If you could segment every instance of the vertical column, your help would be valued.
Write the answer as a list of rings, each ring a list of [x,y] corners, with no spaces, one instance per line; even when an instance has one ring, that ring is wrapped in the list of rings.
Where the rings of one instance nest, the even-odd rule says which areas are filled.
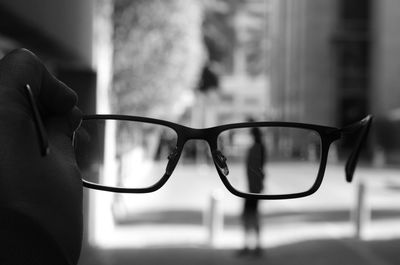
[[[355,234],[354,233],[355,238],[360,240],[364,238],[365,236],[365,228],[369,222],[370,218],[370,209],[369,209],[366,201],[367,191],[367,186],[365,182],[361,181],[360,181],[357,187],[357,192],[356,203],[355,208],[353,212],[353,220],[354,224]]]

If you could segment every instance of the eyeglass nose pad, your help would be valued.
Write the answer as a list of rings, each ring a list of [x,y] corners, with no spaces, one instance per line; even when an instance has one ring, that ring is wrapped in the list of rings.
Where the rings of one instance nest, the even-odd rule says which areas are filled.
[[[166,167],[166,173],[167,175],[171,175],[179,159],[179,153],[180,153],[178,148],[176,146],[168,156],[168,163]]]
[[[213,159],[218,169],[224,176],[228,176],[229,174],[229,169],[226,163],[227,159],[222,153],[221,151],[217,150],[216,150],[212,152],[213,156]]]

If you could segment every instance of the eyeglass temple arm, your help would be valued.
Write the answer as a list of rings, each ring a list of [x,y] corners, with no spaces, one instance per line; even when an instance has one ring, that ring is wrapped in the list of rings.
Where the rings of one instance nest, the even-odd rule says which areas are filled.
[[[37,132],[40,149],[41,154],[43,157],[48,155],[50,151],[49,147],[48,140],[45,128],[39,112],[39,110],[31,88],[29,84],[26,84],[25,87],[27,93],[28,99],[32,108],[33,116],[36,129]]]
[[[367,138],[371,125],[373,119],[372,115],[369,115],[360,121],[352,124],[341,129],[341,133],[346,135],[347,134],[353,134],[357,132],[358,137],[357,138],[356,144],[354,148],[346,162],[345,169],[346,178],[347,182],[352,182],[354,174],[357,164],[360,152]]]

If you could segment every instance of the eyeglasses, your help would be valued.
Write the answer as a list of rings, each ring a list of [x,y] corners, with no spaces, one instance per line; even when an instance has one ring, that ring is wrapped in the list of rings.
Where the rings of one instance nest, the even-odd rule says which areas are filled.
[[[191,128],[163,120],[141,117],[118,115],[88,115],[83,117],[82,125],[75,134],[74,144],[78,165],[82,168],[88,167],[96,161],[101,162],[104,156],[105,142],[105,135],[111,135],[111,141],[107,141],[107,151],[112,153],[111,159],[115,162],[115,174],[108,175],[88,174],[83,176],[83,185],[89,188],[106,191],[126,193],[149,193],[159,189],[169,180],[181,157],[185,162],[182,166],[188,168],[189,175],[194,171],[190,171],[193,151],[185,150],[184,146],[190,140],[203,140],[208,143],[210,151],[209,155],[223,184],[233,194],[244,198],[263,199],[285,199],[302,197],[314,193],[321,185],[327,162],[330,144],[348,134],[354,134],[358,137],[354,148],[345,166],[346,178],[348,182],[352,180],[361,148],[368,134],[372,119],[370,115],[358,122],[343,128],[338,128],[308,124],[288,122],[251,122],[230,124],[202,129]]]
[[[162,120],[141,117],[118,115],[88,115],[83,117],[82,126],[76,131],[73,142],[78,165],[83,169],[103,161],[106,139],[105,135],[112,136],[106,147],[118,165],[115,174],[108,175],[90,174],[83,174],[82,180],[85,187],[99,190],[124,193],[146,193],[156,191],[164,185],[172,174],[181,157],[191,157],[190,152],[183,152],[185,144],[190,140],[203,140],[208,143],[212,160],[223,184],[233,194],[244,198],[257,199],[287,199],[308,196],[315,192],[321,185],[326,166],[329,148],[332,143],[349,134],[357,136],[354,147],[345,165],[346,180],[351,183],[361,149],[367,137],[372,121],[372,116],[368,115],[364,119],[343,128],[330,127],[310,124],[287,122],[252,122],[231,124],[202,129],[195,129]],[[30,87],[25,86],[32,109],[42,157],[50,152],[46,132]]]

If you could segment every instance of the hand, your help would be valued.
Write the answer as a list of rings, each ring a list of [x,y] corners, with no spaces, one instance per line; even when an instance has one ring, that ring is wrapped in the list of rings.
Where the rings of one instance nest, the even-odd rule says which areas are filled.
[[[82,234],[82,185],[80,173],[76,164],[71,141],[71,137],[74,131],[79,125],[81,118],[81,113],[76,106],[77,96],[71,89],[51,75],[37,57],[32,53],[21,48],[9,54],[0,60],[0,209],[6,209],[17,213],[39,226],[56,245],[64,256],[71,263],[76,263],[80,253]],[[44,157],[41,156],[37,133],[33,118],[32,109],[25,90],[26,83],[30,85],[39,108],[41,116],[47,132],[50,150],[50,154]]]

